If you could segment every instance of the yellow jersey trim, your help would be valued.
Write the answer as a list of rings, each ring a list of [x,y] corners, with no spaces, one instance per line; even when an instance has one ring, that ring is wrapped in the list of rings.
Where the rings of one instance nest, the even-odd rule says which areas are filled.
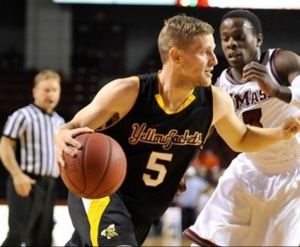
[[[177,109],[173,110],[169,110],[165,105],[161,95],[156,93],[155,98],[158,104],[165,113],[171,115],[169,114],[174,114],[179,112],[186,108],[189,105],[194,101],[196,97],[195,96],[192,90],[192,92],[188,97]]]

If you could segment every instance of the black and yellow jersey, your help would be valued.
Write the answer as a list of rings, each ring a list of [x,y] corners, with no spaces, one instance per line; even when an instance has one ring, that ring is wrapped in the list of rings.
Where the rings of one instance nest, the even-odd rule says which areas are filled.
[[[212,96],[212,91],[211,87],[196,87],[178,110],[171,112],[165,110],[163,102],[159,94],[158,81],[157,73],[152,74],[147,74],[139,75],[140,83],[139,94],[135,103],[131,110],[121,119],[106,129],[98,131],[114,138],[122,147],[126,155],[128,165],[126,178],[120,189],[125,203],[131,214],[146,218],[154,219],[160,217],[169,206],[172,201],[177,189],[179,182],[183,176],[187,168],[203,144],[208,134],[211,124],[213,115]]]

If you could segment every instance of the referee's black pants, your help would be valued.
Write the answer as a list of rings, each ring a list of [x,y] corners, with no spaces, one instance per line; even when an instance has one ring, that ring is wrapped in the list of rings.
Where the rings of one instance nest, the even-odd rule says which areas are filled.
[[[53,216],[53,211],[56,199],[57,192],[55,187],[56,182],[54,178],[46,177],[34,177],[36,183],[33,187],[28,197],[21,197],[17,195],[14,187],[12,178],[9,175],[7,182],[7,200],[9,212],[8,219],[9,231],[6,238],[2,244],[2,246],[21,246],[22,243],[28,246],[52,246],[52,232],[54,223]]]

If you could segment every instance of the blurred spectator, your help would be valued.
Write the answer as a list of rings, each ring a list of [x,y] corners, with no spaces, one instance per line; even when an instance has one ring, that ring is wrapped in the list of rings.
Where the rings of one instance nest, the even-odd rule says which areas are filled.
[[[174,200],[175,205],[181,208],[182,210],[182,229],[185,229],[194,223],[195,220],[197,215],[198,205],[199,196],[206,191],[207,191],[210,186],[208,182],[203,178],[197,176],[196,168],[192,166],[186,171],[184,178],[185,177],[186,182],[187,190],[178,195]]]
[[[208,171],[213,172],[215,170],[219,170],[220,168],[220,158],[216,155],[212,149],[206,149],[201,152],[199,156],[201,164],[207,167]]]
[[[216,184],[219,177],[219,174],[221,170],[220,160],[219,156],[215,154],[213,150],[208,148],[199,153],[198,157],[195,160],[193,164],[197,169],[198,173],[201,177],[205,176],[205,177],[210,183],[215,185]],[[203,174],[205,172],[207,174]]]

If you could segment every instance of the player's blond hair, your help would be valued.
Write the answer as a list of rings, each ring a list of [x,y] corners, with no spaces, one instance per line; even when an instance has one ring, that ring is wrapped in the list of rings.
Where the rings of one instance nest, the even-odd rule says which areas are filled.
[[[183,14],[181,15],[177,15],[164,21],[164,26],[161,31],[158,38],[158,47],[162,63],[165,63],[168,58],[169,51],[172,47],[176,47],[181,49],[185,49],[190,45],[193,40],[195,36],[204,34],[205,35],[209,35],[214,33],[214,28],[208,23],[196,18],[187,16]]]

